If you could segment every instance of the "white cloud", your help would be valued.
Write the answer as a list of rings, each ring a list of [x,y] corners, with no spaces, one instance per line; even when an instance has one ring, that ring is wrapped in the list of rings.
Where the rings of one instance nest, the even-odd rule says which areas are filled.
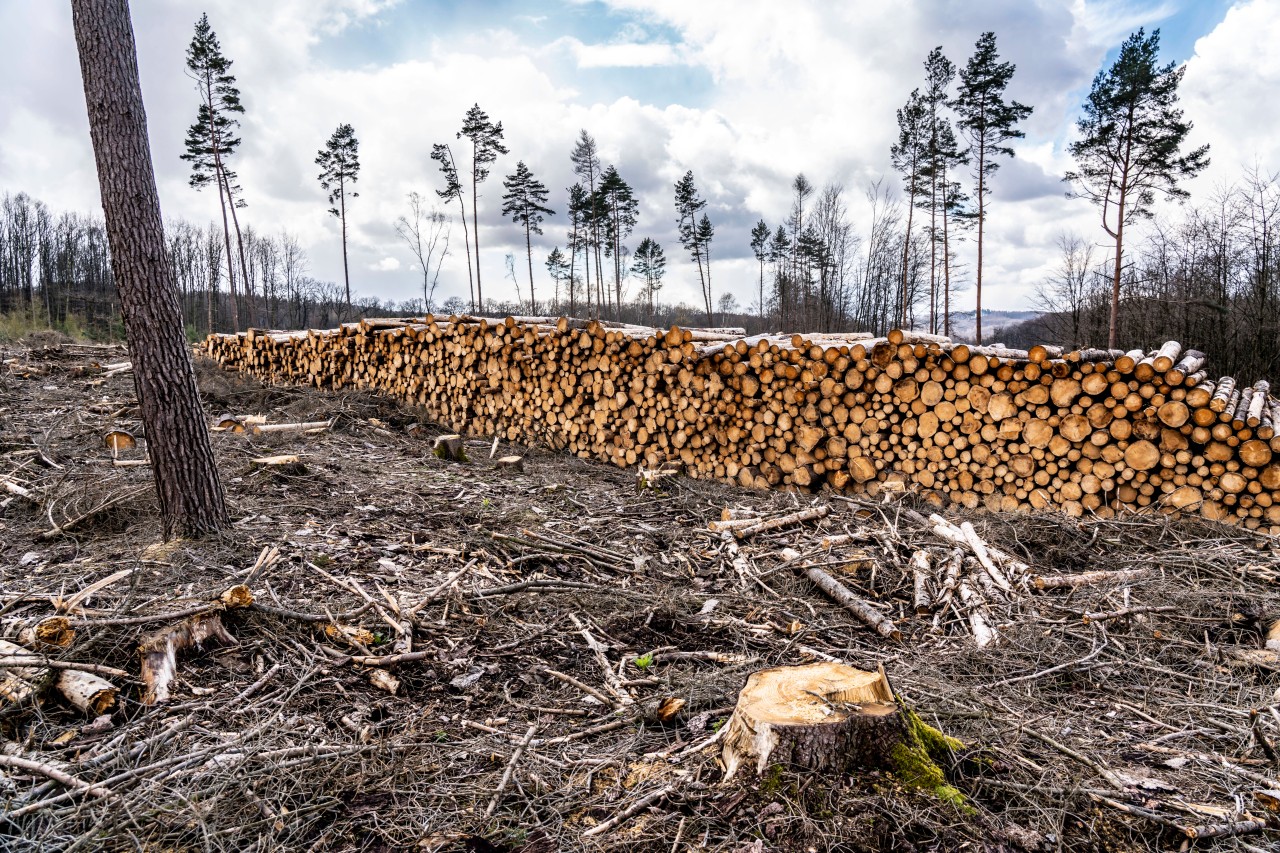
[[[1181,91],[1186,116],[1195,123],[1190,138],[1191,145],[1210,144],[1211,167],[1194,187],[1204,192],[1215,183],[1238,180],[1243,170],[1258,164],[1273,171],[1280,169],[1280,119],[1272,105],[1280,88],[1280,56],[1273,47],[1280,42],[1280,3],[1275,0],[1253,0],[1230,9],[1216,30],[1196,41],[1195,56],[1188,61]]]
[[[586,69],[595,68],[625,67],[637,68],[672,65],[682,61],[677,51],[672,45],[663,43],[631,43],[585,44],[576,39],[567,38],[563,40],[575,57],[578,67]]]
[[[304,242],[317,278],[342,280],[341,238],[316,179],[315,152],[340,121],[354,124],[364,167],[350,211],[352,288],[385,298],[412,298],[421,284],[410,254],[391,227],[414,189],[433,202],[439,174],[428,158],[432,142],[452,143],[465,110],[477,102],[505,126],[510,153],[481,187],[480,234],[485,294],[514,296],[503,276],[504,253],[524,261],[523,233],[499,216],[502,177],[521,159],[551,188],[551,206],[560,213],[534,241],[534,269],[540,294],[548,291],[541,258],[564,239],[564,189],[573,182],[568,156],[580,127],[596,135],[602,156],[636,187],[642,206],[636,236],[659,239],[671,260],[666,298],[699,301],[697,276],[675,240],[670,187],[686,169],[693,169],[718,229],[713,251],[716,287],[753,302],[757,270],[747,245],[747,229],[761,216],[774,226],[788,209],[790,179],[801,170],[816,184],[843,182],[858,231],[868,224],[864,187],[880,176],[896,187],[888,162],[896,109],[922,80],[924,56],[937,44],[962,65],[982,30],[996,30],[1002,56],[1018,65],[1009,95],[1036,107],[1017,155],[995,177],[987,246],[985,305],[1024,306],[1030,288],[1056,260],[1055,237],[1063,228],[1101,237],[1092,208],[1064,198],[1057,179],[1070,164],[1064,149],[1080,96],[1110,50],[1135,26],[1156,24],[1174,9],[1170,2],[1116,3],[1099,0],[990,0],[956,15],[951,0],[918,0],[914,3],[736,0],[605,0],[628,23],[590,44],[554,31],[555,14],[539,22],[547,40],[535,44],[506,29],[438,33],[387,62],[343,62],[345,43],[386,27],[388,0],[293,0],[248,4],[238,0],[133,4],[152,142],[165,214],[207,222],[217,209],[213,197],[189,190],[179,149],[195,110],[190,82],[180,73],[193,22],[205,7],[238,76],[247,109],[237,164],[250,206],[241,218],[263,233],[286,227]],[[98,199],[69,15],[62,4],[0,2],[0,71],[12,83],[0,91],[0,190],[27,190],[57,208],[91,209]],[[1280,83],[1279,0],[1254,0],[1231,10],[1217,30],[1201,39],[1189,64],[1183,95],[1196,140],[1213,142],[1214,172],[1234,178],[1242,162],[1280,167],[1280,117],[1266,107]],[[467,292],[467,261],[455,206],[451,250],[442,274],[443,296]],[[691,97],[680,82],[684,73],[710,82]],[[965,264],[973,264],[971,242],[960,250]]]

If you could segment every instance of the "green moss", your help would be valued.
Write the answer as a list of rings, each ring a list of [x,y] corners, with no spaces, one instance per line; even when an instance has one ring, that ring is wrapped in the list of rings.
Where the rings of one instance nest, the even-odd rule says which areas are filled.
[[[899,705],[905,729],[904,740],[893,747],[889,758],[891,771],[903,784],[930,792],[943,801],[949,803],[965,814],[975,813],[961,792],[948,783],[938,762],[945,759],[953,752],[964,748],[964,743],[924,723],[914,711]]]
[[[781,764],[774,764],[769,766],[765,772],[761,777],[759,787],[761,794],[767,797],[772,797],[779,793],[783,787],[785,770]]]

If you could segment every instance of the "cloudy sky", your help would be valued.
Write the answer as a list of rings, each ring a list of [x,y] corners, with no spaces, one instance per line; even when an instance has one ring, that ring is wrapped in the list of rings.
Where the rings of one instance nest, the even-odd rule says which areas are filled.
[[[838,0],[525,0],[132,0],[151,139],[164,214],[204,222],[216,216],[216,196],[191,190],[179,153],[199,101],[183,65],[196,18],[206,11],[237,76],[247,110],[236,164],[250,206],[241,219],[261,231],[290,230],[307,246],[316,278],[341,280],[338,232],[316,178],[315,153],[339,123],[353,123],[361,144],[360,198],[351,206],[352,287],[362,293],[396,300],[420,295],[420,275],[392,227],[412,190],[430,194],[441,182],[429,155],[431,143],[453,141],[466,109],[476,102],[504,126],[510,151],[481,190],[481,242],[487,295],[514,295],[503,273],[507,251],[523,261],[523,233],[499,216],[502,177],[521,159],[550,187],[557,212],[533,250],[539,294],[548,292],[542,259],[565,239],[564,189],[574,181],[568,156],[580,128],[586,128],[642,199],[636,238],[653,236],[671,258],[666,297],[698,301],[696,273],[676,245],[671,187],[692,168],[718,230],[712,247],[715,285],[750,303],[756,271],[747,231],[761,216],[776,226],[789,208],[789,181],[800,171],[817,185],[838,181],[845,187],[857,231],[867,228],[866,187],[883,176],[897,189],[888,161],[897,109],[923,80],[922,60],[935,45],[962,66],[981,32],[995,30],[1002,57],[1018,65],[1008,95],[1035,108],[1016,153],[995,178],[988,230],[985,305],[997,308],[1027,308],[1031,288],[1057,263],[1055,241],[1065,229],[1102,241],[1096,215],[1086,202],[1067,200],[1061,182],[1077,111],[1094,75],[1136,27],[1161,28],[1163,59],[1187,63],[1182,102],[1195,125],[1192,144],[1211,143],[1213,166],[1188,189],[1202,198],[1249,166],[1280,171],[1280,51],[1280,0]],[[68,4],[65,0],[0,1],[0,192],[25,191],[58,209],[97,210],[98,196]],[[461,230],[456,225],[438,296],[467,293]]]

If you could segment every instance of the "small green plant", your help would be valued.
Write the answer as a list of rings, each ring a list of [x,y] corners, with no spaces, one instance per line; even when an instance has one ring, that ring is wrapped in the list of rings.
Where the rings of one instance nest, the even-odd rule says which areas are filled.
[[[713,733],[717,732],[728,722],[728,718],[721,718],[712,723],[712,729]]]
[[[447,742],[449,739],[448,733],[443,730],[439,730],[435,733],[433,738],[435,742],[440,743]]]
[[[484,510],[488,510],[493,507],[493,503],[490,498],[486,497],[481,499],[481,508]]]
[[[648,652],[637,657],[634,661],[635,666],[639,669],[643,671],[650,667],[654,663],[655,659],[653,652]]]
[[[333,562],[331,557],[326,554],[319,554],[314,557],[313,562],[315,565],[321,568],[326,568]]]

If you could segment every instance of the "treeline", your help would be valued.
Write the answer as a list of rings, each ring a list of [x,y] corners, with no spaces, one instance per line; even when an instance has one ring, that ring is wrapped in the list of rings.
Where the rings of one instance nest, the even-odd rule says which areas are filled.
[[[214,331],[233,330],[233,306],[243,325],[262,328],[329,328],[354,316],[414,316],[430,311],[461,314],[474,310],[469,300],[458,295],[429,305],[426,299],[384,300],[354,293],[349,310],[344,283],[313,278],[307,254],[292,233],[259,234],[251,225],[241,229],[244,264],[236,294],[229,292],[224,233],[217,221],[202,225],[179,219],[165,223],[167,255],[176,280],[187,335],[194,340]],[[121,338],[123,331],[104,222],[100,215],[55,211],[41,201],[23,192],[0,195],[0,314],[24,320],[22,327],[73,329],[106,338]],[[703,307],[650,303],[643,295],[624,300],[617,312],[624,322],[699,325],[707,320]],[[762,320],[745,312],[729,294],[723,294],[712,317],[717,325],[747,325],[754,331],[763,330]],[[490,299],[476,309],[493,316],[530,313],[532,306],[527,299]],[[571,307],[566,291],[539,302],[538,308],[553,313],[572,313],[585,307],[582,301]],[[231,255],[238,272],[240,253]]]
[[[45,203],[22,192],[0,196],[0,314],[26,316],[28,327],[81,328],[96,336],[117,337],[123,334],[105,227],[100,215],[52,211]],[[345,316],[345,299],[340,285],[311,278],[308,259],[296,238],[285,230],[273,235],[260,234],[250,226],[242,230],[245,282],[234,296],[228,290],[223,235],[217,224],[198,225],[181,219],[166,223],[166,251],[178,285],[184,321],[190,338],[231,329],[233,310],[251,325],[297,328],[334,325]],[[384,308],[376,299],[356,303],[358,308]]]
[[[1126,247],[1118,307],[1119,338],[1124,346],[1151,348],[1171,339],[1209,354],[1214,375],[1230,374],[1248,382],[1280,376],[1280,176],[1251,170],[1234,186],[1220,190],[1201,204],[1189,205],[1172,216],[1152,220]],[[1043,317],[999,330],[993,336],[1011,346],[1049,342],[1072,348],[1107,345],[1115,258],[1077,234],[1060,238],[1061,259],[1053,276],[1038,288],[1036,307],[1047,312]]]

